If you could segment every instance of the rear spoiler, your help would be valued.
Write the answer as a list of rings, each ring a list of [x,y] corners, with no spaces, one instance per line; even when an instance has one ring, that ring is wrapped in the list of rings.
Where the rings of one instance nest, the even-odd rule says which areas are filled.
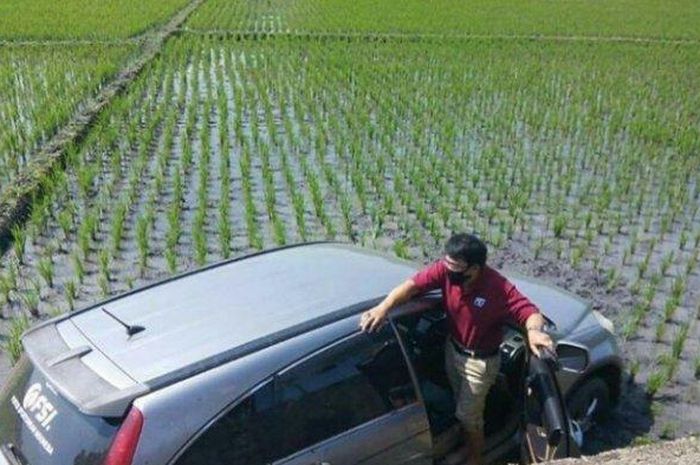
[[[72,348],[68,347],[59,333],[55,324],[45,324],[30,330],[23,336],[22,341],[26,354],[34,365],[63,397],[74,405],[84,414],[103,417],[122,417],[134,399],[151,391],[147,386],[136,382],[131,386],[124,388],[116,387],[101,377],[80,359],[94,349],[88,345],[84,345]]]

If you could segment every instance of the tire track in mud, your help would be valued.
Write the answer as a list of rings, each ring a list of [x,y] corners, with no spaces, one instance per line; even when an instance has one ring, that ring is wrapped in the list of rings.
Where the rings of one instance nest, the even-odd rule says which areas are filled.
[[[12,227],[24,220],[32,200],[41,190],[42,181],[50,174],[53,169],[63,163],[66,149],[70,146],[78,143],[86,136],[97,117],[117,95],[124,91],[128,86],[157,55],[169,37],[173,35],[195,9],[204,1],[194,0],[178,12],[163,26],[145,34],[140,52],[101,89],[96,96],[87,99],[67,123],[32,155],[31,161],[23,170],[13,183],[5,188],[0,196],[0,253],[4,252],[9,243]]]

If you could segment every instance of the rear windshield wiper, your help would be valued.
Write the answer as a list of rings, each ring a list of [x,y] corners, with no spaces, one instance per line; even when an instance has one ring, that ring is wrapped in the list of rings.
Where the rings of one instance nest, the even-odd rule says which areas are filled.
[[[130,337],[135,334],[136,334],[145,330],[144,326],[134,325],[130,325],[123,321],[117,317],[112,313],[105,308],[101,307],[102,311],[118,322],[126,328],[128,336]]]

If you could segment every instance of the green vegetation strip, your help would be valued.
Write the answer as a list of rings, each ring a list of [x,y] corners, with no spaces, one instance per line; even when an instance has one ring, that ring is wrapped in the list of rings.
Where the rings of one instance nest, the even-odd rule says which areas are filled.
[[[54,134],[75,112],[82,101],[98,92],[100,88],[126,61],[127,56],[137,48],[132,45],[55,45],[0,47],[0,91],[0,113],[3,123],[0,129],[0,193],[13,182],[18,174],[26,165],[38,147]]]
[[[188,0],[160,0],[154,1],[132,0],[6,0],[0,3],[0,39],[21,40],[84,39],[102,39],[125,38],[141,33],[154,26],[165,22],[174,14],[188,4]]]
[[[7,245],[11,230],[22,218],[30,206],[32,199],[40,193],[42,185],[56,166],[62,161],[66,149],[77,143],[86,134],[94,120],[109,103],[112,98],[120,92],[134,79],[147,63],[155,57],[165,41],[199,4],[202,0],[195,0],[179,12],[165,25],[147,36],[143,43],[139,56],[134,59],[111,80],[103,86],[97,95],[82,102],[79,108],[70,121],[59,129],[56,134],[39,147],[37,153],[26,157],[26,165],[0,193],[0,249]]]
[[[248,0],[210,0],[188,20],[187,27],[204,30],[223,29],[256,32],[368,32],[458,34],[477,34],[571,36],[603,36],[678,39],[700,39],[700,3],[694,0],[571,0],[567,1],[533,0],[525,2],[517,0],[388,0],[379,2],[375,0],[269,0],[264,2]]]

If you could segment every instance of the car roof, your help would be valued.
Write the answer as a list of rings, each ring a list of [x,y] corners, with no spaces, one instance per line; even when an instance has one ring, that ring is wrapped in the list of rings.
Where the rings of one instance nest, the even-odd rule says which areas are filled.
[[[218,263],[117,296],[88,308],[52,319],[30,329],[22,338],[27,355],[61,393],[85,413],[90,415],[119,416],[134,398],[290,339],[311,334],[358,313],[377,302],[395,286],[412,275],[418,269],[416,264],[347,244],[323,242],[302,244],[275,249]],[[526,278],[512,277],[514,282],[548,314],[553,310],[566,311],[568,320],[576,319],[571,304],[584,308],[584,302],[560,289]],[[141,325],[145,330],[130,337],[118,319],[130,325]],[[308,340],[311,347],[321,339]]]
[[[264,342],[268,345],[300,331],[306,326],[341,318],[336,312],[383,297],[397,284],[410,277],[416,268],[414,264],[346,244],[334,243],[316,243],[273,250],[224,263],[181,276],[107,302],[73,316],[60,324],[74,326],[100,351],[136,382],[148,385],[159,384],[171,377],[183,378],[251,351],[256,343]],[[144,326],[144,331],[129,337],[124,327],[105,312],[102,307],[128,324]],[[352,309],[358,313],[362,308]]]

